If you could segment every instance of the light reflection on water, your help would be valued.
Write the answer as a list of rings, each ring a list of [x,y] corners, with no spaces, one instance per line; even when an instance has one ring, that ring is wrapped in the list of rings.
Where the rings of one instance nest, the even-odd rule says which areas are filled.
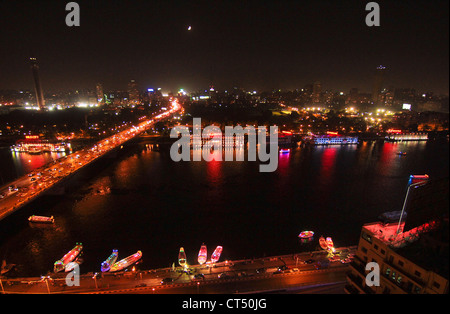
[[[46,164],[63,157],[67,155],[65,152],[47,152],[39,154],[31,154],[23,152],[18,152],[12,151],[8,148],[0,148],[0,159],[1,163],[0,172],[1,178],[4,183],[15,180],[15,179],[24,175]]]
[[[51,269],[54,262],[71,249],[76,241],[84,244],[84,261],[81,272],[98,271],[100,264],[115,247],[119,250],[119,259],[140,250],[144,251],[142,268],[168,267],[176,261],[179,247],[184,246],[189,263],[196,263],[196,256],[202,243],[207,244],[211,254],[214,246],[223,245],[223,259],[229,259],[291,253],[301,250],[297,236],[301,230],[313,230],[317,236],[331,236],[337,246],[357,244],[361,225],[374,219],[382,212],[401,209],[409,174],[428,174],[433,178],[448,174],[448,144],[416,142],[406,143],[383,143],[364,142],[357,146],[300,147],[279,155],[278,168],[274,173],[259,173],[259,162],[240,161],[184,162],[173,162],[168,151],[157,152],[140,147],[128,155],[113,162],[109,161],[110,165],[73,193],[36,202],[35,210],[44,215],[55,215],[55,225],[43,228],[30,227],[26,219],[31,212],[21,212],[8,220],[8,225],[0,221],[0,259],[6,258],[8,262],[24,265],[20,270],[27,275],[41,275]],[[396,154],[400,150],[408,152],[406,156]]]

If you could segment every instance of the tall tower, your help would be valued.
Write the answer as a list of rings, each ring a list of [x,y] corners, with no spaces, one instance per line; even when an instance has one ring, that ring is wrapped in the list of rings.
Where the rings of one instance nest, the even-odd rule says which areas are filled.
[[[313,103],[319,103],[321,99],[320,100],[321,92],[321,83],[319,81],[315,81],[313,85],[312,98]]]
[[[129,100],[131,103],[135,103],[135,104],[139,102],[139,95],[138,86],[135,80],[131,80],[128,84],[128,88]]]
[[[30,60],[31,68],[33,76],[35,88],[36,100],[40,110],[44,110],[45,108],[45,103],[42,88],[40,83],[39,72],[39,67],[37,63],[37,59],[31,56]]]
[[[96,86],[96,91],[97,103],[102,104],[104,103],[103,87],[101,83],[98,83]]]
[[[376,72],[374,80],[373,90],[372,95],[372,99],[374,106],[378,106],[381,105],[381,92],[384,81],[385,72],[387,68],[381,65],[376,68]]]

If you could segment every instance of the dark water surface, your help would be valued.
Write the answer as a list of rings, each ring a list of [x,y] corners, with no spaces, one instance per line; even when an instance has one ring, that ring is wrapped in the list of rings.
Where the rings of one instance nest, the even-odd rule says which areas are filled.
[[[78,189],[64,195],[46,197],[0,222],[0,258],[18,265],[17,273],[21,275],[42,275],[51,270],[55,261],[59,259],[79,241],[84,245],[84,262],[80,267],[82,272],[99,271],[101,262],[106,259],[114,248],[119,249],[119,260],[142,249],[144,262],[139,266],[145,269],[171,266],[177,259],[179,247],[184,246],[189,264],[196,264],[198,251],[202,242],[208,246],[208,256],[218,244],[224,247],[221,260],[257,257],[298,252],[304,249],[296,238],[302,230],[314,230],[315,238],[311,248],[317,246],[320,235],[332,237],[336,246],[356,245],[362,224],[374,221],[379,214],[388,211],[401,210],[410,174],[427,174],[432,178],[449,177],[448,141],[430,142],[389,143],[362,142],[359,146],[300,147],[279,156],[278,170],[272,173],[259,173],[259,162],[173,162],[168,152],[151,151],[144,145],[136,145],[127,155],[111,162]],[[30,225],[26,219],[30,214],[53,215],[56,221],[54,226],[39,227]],[[398,156],[398,151],[407,151],[407,156]]]

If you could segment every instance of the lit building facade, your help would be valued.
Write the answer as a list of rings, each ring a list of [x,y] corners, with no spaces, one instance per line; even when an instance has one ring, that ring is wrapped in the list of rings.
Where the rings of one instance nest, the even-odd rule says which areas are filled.
[[[411,196],[405,199],[405,204],[410,203],[406,219],[398,219],[398,221],[381,221],[365,224],[362,228],[357,251],[350,266],[350,271],[347,276],[348,283],[344,290],[350,294],[449,294],[448,273],[449,257],[448,200],[448,179],[435,182],[413,186]],[[379,267],[379,285],[373,285],[369,279],[366,283],[366,275],[370,280],[373,269],[366,265],[371,262],[376,262]],[[433,210],[427,210],[430,205]]]

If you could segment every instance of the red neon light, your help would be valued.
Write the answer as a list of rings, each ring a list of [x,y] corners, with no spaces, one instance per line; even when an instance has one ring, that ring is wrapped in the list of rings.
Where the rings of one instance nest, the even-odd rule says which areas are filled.
[[[390,133],[402,133],[402,130],[396,129],[388,129],[387,132]]]

